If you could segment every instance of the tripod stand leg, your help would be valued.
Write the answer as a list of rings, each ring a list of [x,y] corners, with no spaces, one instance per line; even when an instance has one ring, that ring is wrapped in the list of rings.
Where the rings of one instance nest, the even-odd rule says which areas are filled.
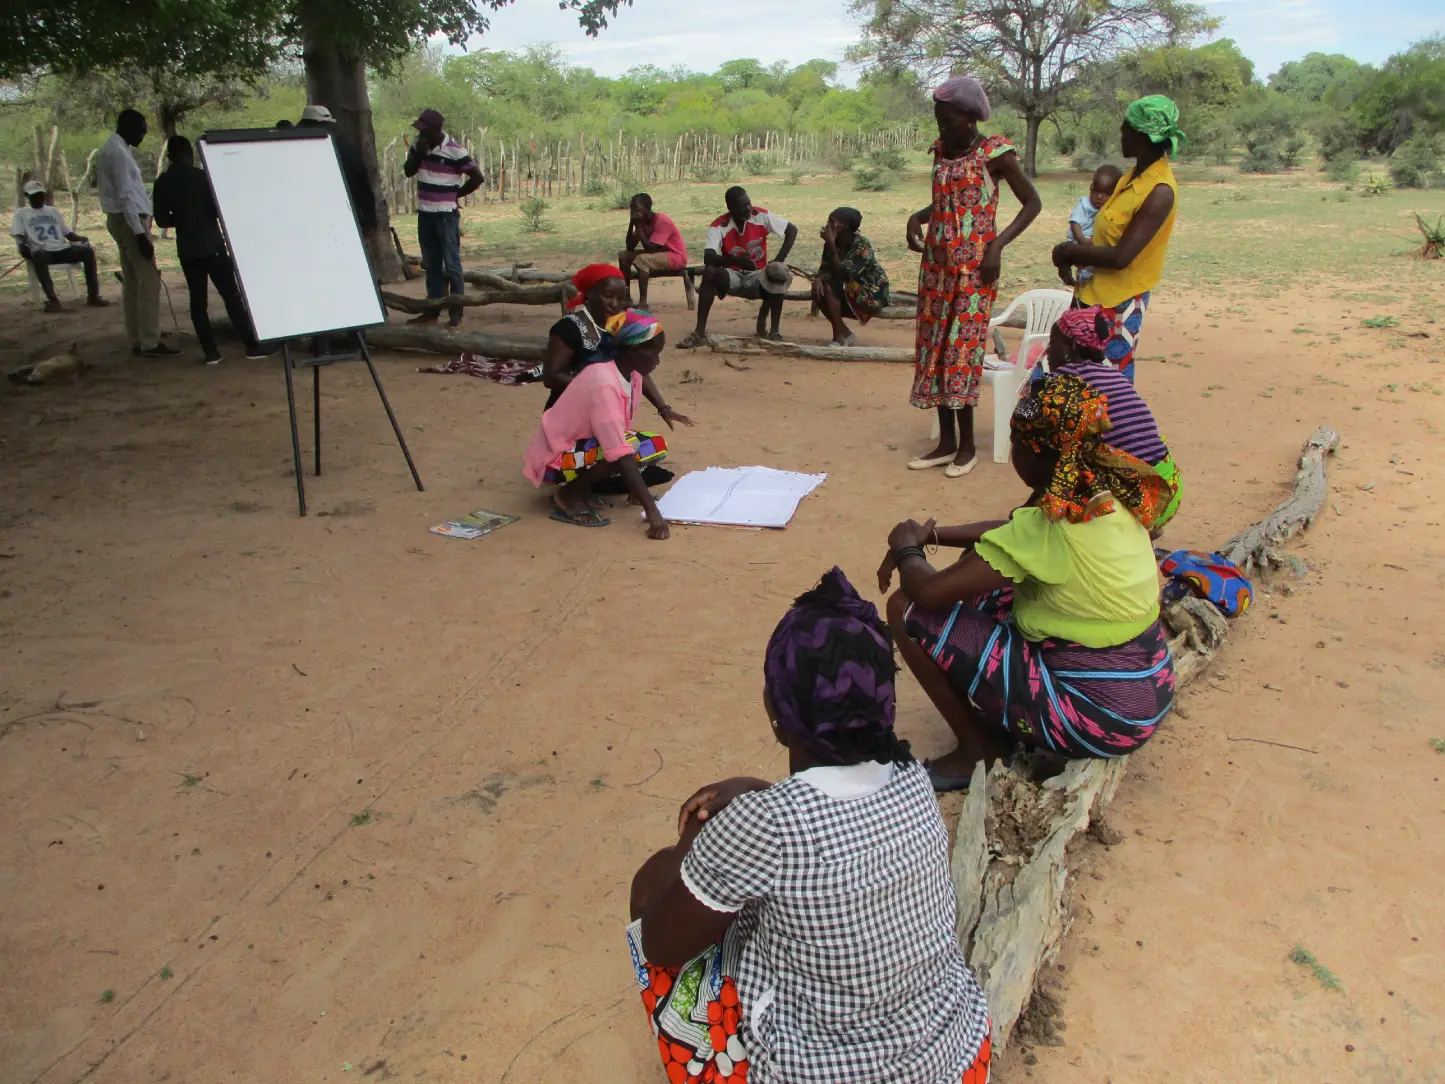
[[[424,491],[424,487],[418,473],[401,429],[381,383],[362,333],[356,332],[361,355],[366,364],[411,473],[418,491]]]
[[[293,381],[293,369],[289,343],[285,343],[282,349],[282,359],[285,376],[294,464],[299,508],[299,515],[306,516],[306,507],[303,472],[301,461]]]
[[[318,477],[321,473],[321,399],[319,387],[319,378],[320,366],[313,366],[313,405],[315,472]]]

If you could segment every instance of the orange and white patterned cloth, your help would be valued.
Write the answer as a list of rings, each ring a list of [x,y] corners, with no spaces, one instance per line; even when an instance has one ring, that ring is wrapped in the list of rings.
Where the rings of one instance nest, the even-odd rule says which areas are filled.
[[[663,968],[647,962],[641,951],[640,922],[633,922],[628,929],[628,940],[644,1006],[649,1017],[669,1084],[746,1084],[752,1066],[740,1034],[743,1009],[733,977],[724,973],[724,944],[714,945],[681,967]],[[989,1084],[991,1065],[991,1034],[987,1029],[971,1064],[964,1070],[959,1084]]]

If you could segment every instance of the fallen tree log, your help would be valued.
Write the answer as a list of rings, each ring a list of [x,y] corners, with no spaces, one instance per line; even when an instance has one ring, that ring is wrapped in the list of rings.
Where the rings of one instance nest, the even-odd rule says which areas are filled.
[[[1323,508],[1327,492],[1325,459],[1335,451],[1339,441],[1339,433],[1328,427],[1319,427],[1306,444],[1299,460],[1292,494],[1269,517],[1234,536],[1225,545],[1221,553],[1248,573],[1256,568],[1266,571],[1282,563],[1276,552],[1277,547],[1298,532],[1310,526]]]
[[[387,307],[402,312],[416,314],[440,312],[452,307],[472,307],[499,304],[518,304],[529,305],[562,304],[576,294],[576,289],[568,284],[542,284],[535,286],[521,286],[508,283],[505,288],[495,288],[469,292],[460,296],[433,299],[412,297],[385,290],[381,291],[382,300]]]
[[[506,280],[508,285],[520,283],[559,283],[570,282],[571,274],[564,272],[541,271],[532,268],[530,264],[520,264],[513,267],[496,269],[464,270],[463,275],[465,281],[476,284],[484,284],[489,277]],[[409,255],[405,257],[405,264],[416,269],[422,269],[423,265],[420,257]]]
[[[713,335],[710,339],[712,350],[724,353],[766,353],[829,361],[915,362],[915,351],[911,348],[889,347],[849,347],[779,342],[727,335]]]
[[[391,349],[414,350],[451,357],[467,352],[505,359],[541,360],[545,353],[546,339],[527,341],[505,339],[482,332],[449,329],[433,325],[386,324],[366,330],[366,338],[369,345]]]
[[[1069,928],[1073,895],[1071,846],[1099,820],[1127,771],[1127,759],[1070,761],[1062,773],[1038,782],[1036,758],[1024,753],[1009,764],[998,762],[987,772],[979,765],[958,820],[950,865],[958,902],[958,932],[961,946],[985,990],[993,1022],[995,1049],[1004,1049]],[[1222,552],[1255,557],[1255,566],[1264,571],[1281,562],[1273,548],[1314,521],[1328,496],[1324,460],[1340,439],[1333,429],[1320,427],[1305,445],[1292,495],[1269,517],[1235,536]],[[1208,601],[1188,598],[1167,608],[1162,616],[1172,633],[1177,689],[1182,689],[1203,673],[1229,630],[1229,622]]]

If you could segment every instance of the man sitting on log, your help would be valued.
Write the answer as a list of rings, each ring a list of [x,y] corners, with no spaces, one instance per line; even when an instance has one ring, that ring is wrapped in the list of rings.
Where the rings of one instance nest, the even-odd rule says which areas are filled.
[[[483,172],[464,147],[445,133],[443,115],[435,109],[425,109],[413,126],[419,133],[408,151],[403,169],[406,177],[417,177],[418,240],[426,277],[426,293],[430,300],[450,296],[461,296],[465,289],[460,250],[459,201],[484,184]],[[458,327],[462,320],[462,306],[452,306],[449,311],[448,327]],[[437,312],[416,316],[410,323],[434,323],[437,319]]]
[[[681,348],[695,348],[708,342],[707,321],[714,299],[729,296],[761,301],[757,322],[757,337],[765,338],[767,317],[771,314],[771,332],[766,337],[774,341],[781,341],[779,326],[784,296],[792,279],[785,262],[796,240],[798,228],[780,216],[753,206],[747,191],[735,185],[724,194],[728,212],[710,223],[704,254],[705,267],[699,292],[696,329],[678,344]],[[770,234],[781,236],[783,241],[775,262],[768,261],[767,239]]]
[[[56,294],[49,268],[54,265],[81,263],[84,269],[87,291],[87,304],[96,307],[109,305],[99,294],[95,251],[86,238],[72,231],[59,210],[46,204],[47,187],[32,179],[22,187],[29,205],[16,210],[13,216],[11,234],[16,240],[20,256],[29,261],[34,274],[46,297],[44,311],[49,313],[62,312],[63,308]]]
[[[654,274],[677,274],[687,267],[687,252],[684,240],[678,228],[669,216],[654,211],[650,194],[638,193],[630,201],[630,219],[623,250],[618,255],[619,267],[629,280],[635,275],[638,285],[638,305],[645,310],[648,306],[648,288],[650,276]]]

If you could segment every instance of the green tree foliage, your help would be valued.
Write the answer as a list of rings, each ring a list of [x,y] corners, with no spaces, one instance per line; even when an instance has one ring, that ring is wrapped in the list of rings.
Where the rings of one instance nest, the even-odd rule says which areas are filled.
[[[1417,136],[1433,136],[1445,131],[1445,37],[1437,37],[1417,43],[1404,52],[1390,57],[1376,74],[1365,82],[1351,109],[1351,118],[1359,135],[1362,149],[1388,154]]]
[[[1285,63],[1269,80],[1269,87],[1277,92],[1306,103],[1323,103],[1357,81],[1359,76],[1369,68],[1344,55],[1312,52],[1300,60]]]
[[[1042,123],[1066,107],[1068,95],[1092,70],[1142,46],[1185,41],[1218,25],[1199,5],[1178,0],[948,0],[853,0],[854,11],[865,18],[863,41],[852,52],[853,58],[891,68],[911,68],[934,78],[952,71],[966,71],[978,77],[998,102],[1012,106],[1025,119],[1024,165],[1031,174],[1035,171],[1038,131]]]

